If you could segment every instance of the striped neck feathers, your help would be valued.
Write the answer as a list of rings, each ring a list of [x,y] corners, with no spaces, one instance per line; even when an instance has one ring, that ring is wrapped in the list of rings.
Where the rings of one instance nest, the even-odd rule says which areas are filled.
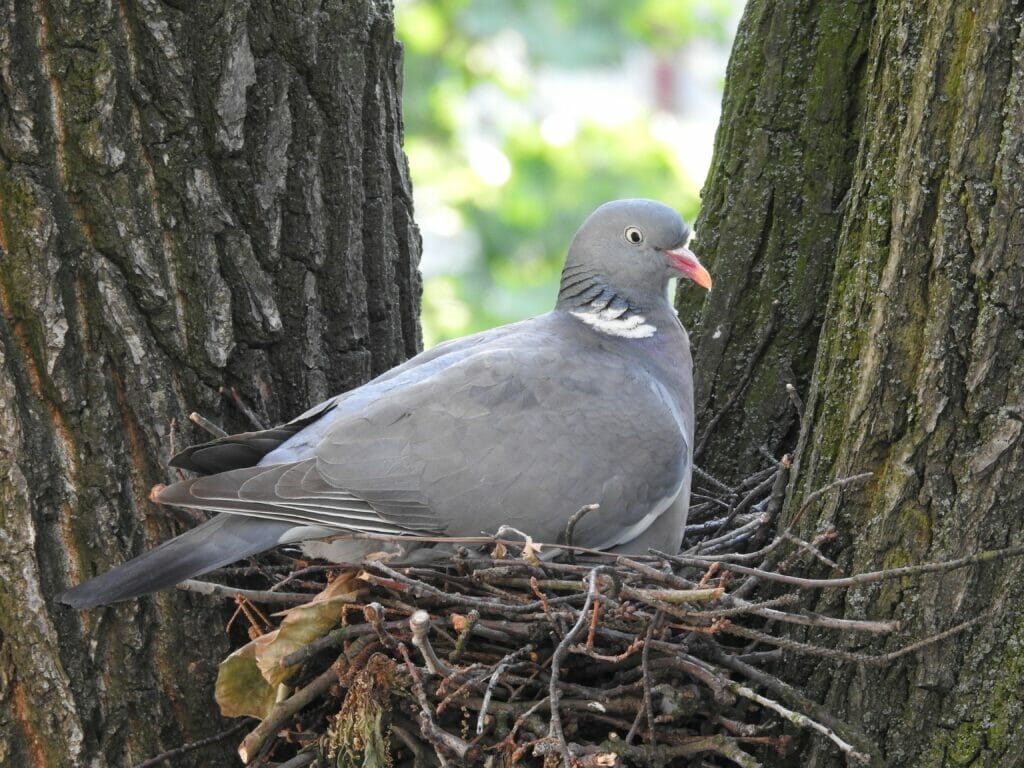
[[[556,307],[567,312],[600,333],[610,336],[631,339],[651,338],[657,331],[657,327],[648,321],[644,313],[615,291],[602,276],[592,273],[585,265],[572,265],[564,269]]]

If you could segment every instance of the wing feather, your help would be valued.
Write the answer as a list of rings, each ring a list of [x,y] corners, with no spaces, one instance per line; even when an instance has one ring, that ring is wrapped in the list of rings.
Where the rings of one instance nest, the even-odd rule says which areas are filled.
[[[242,514],[306,525],[312,524],[352,531],[396,534],[422,532],[438,532],[440,528],[437,515],[411,500],[393,505],[398,513],[385,517],[371,503],[351,492],[333,486],[318,477],[316,458],[292,464],[263,465],[225,472],[176,483],[162,490],[156,500],[164,503],[232,514]]]

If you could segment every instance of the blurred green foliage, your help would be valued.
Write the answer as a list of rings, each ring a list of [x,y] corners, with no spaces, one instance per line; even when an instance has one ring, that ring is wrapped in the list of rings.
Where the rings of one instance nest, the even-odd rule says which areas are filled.
[[[653,135],[649,121],[643,116],[610,126],[591,122],[578,123],[557,143],[545,138],[537,105],[530,100],[538,72],[612,68],[638,47],[667,56],[696,38],[728,46],[731,19],[739,0],[642,0],[638,2],[554,0],[399,0],[396,11],[398,38],[405,44],[404,114],[407,146],[420,218],[443,210],[453,230],[464,232],[475,258],[444,266],[442,254],[427,254],[443,264],[426,276],[422,315],[426,345],[546,311],[553,305],[563,254],[575,229],[598,204],[620,197],[651,197],[673,206],[692,222],[697,211],[700,180],[686,179],[672,149]],[[486,133],[492,173],[482,173],[471,161],[471,142]]]

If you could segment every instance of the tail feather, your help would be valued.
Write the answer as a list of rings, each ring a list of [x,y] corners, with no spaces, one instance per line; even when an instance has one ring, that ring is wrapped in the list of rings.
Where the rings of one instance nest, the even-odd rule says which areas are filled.
[[[168,588],[186,579],[191,578],[277,546],[295,524],[221,513],[208,521],[109,571],[87,581],[59,595],[59,601],[75,608],[83,609],[125,600]]]

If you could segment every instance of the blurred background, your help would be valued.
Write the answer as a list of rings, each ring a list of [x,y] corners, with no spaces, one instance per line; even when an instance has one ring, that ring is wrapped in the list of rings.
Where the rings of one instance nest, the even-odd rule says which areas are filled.
[[[425,346],[549,310],[554,302],[564,250],[577,226],[600,202],[623,197],[650,197],[674,206],[692,223],[711,158],[727,59],[744,0],[641,0],[625,4],[619,0],[547,0],[397,0],[398,37],[405,45],[404,115],[417,218],[424,238],[422,269],[425,283],[422,313]]]

